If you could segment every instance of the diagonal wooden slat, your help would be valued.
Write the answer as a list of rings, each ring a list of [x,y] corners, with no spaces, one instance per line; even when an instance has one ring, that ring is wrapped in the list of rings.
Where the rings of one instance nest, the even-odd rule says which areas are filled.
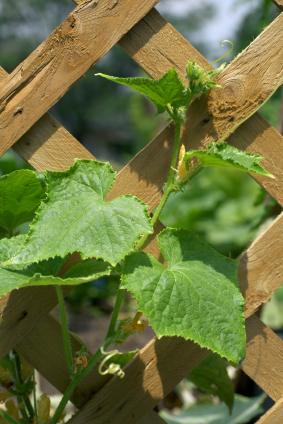
[[[256,424],[281,424],[283,421],[283,398],[282,398],[277,402],[276,402],[272,408],[269,409],[267,413],[258,420]]]
[[[246,306],[245,315],[247,317],[254,313],[259,306],[269,300],[274,290],[282,286],[283,280],[283,214],[281,213],[268,229],[259,236],[245,252],[240,256],[239,279],[241,288],[246,300]]]
[[[117,1],[109,0],[88,0],[80,4],[75,9],[35,51],[25,60],[8,76],[2,82],[0,86],[0,154],[9,148],[40,118],[54,105],[73,83],[83,75],[87,70],[113,47],[125,33],[130,30],[159,0],[145,0],[141,3],[136,0],[121,0]]]
[[[126,369],[126,376],[122,381],[115,378],[111,379],[78,413],[74,418],[70,420],[70,424],[90,424],[94,421],[98,424],[105,424],[111,422],[133,424],[144,415],[147,410],[154,407],[176,384],[182,377],[186,376],[197,363],[207,355],[207,351],[202,349],[190,342],[186,342],[181,339],[163,338],[159,340],[154,340],[141,351],[139,355]],[[248,342],[247,347],[247,356],[243,364],[244,371],[254,379],[275,401],[282,397],[283,383],[283,342],[269,329],[264,326],[255,315],[247,321]],[[173,359],[178,355],[178,361]]]
[[[248,318],[246,325],[248,341],[246,358],[242,364],[243,369],[270,397],[276,401],[282,396],[283,384],[283,342],[255,316]],[[17,350],[44,376],[59,390],[63,392],[68,384],[69,380],[63,348],[60,327],[55,319],[49,316],[43,318],[39,324],[25,339],[16,346]],[[95,368],[87,379],[78,387],[72,400],[77,407],[81,407],[108,382],[109,378],[103,377],[98,374]],[[184,377],[188,371],[186,362],[189,348],[192,343],[184,341],[183,349],[178,350],[178,362],[170,360],[170,368],[165,371],[170,374],[175,374],[175,369],[185,364]],[[145,358],[152,356],[152,341],[139,353]],[[193,364],[200,360],[204,357],[204,351],[200,348],[194,350]],[[167,385],[162,388],[168,392],[174,388],[176,381],[167,377]],[[74,352],[78,351],[81,345],[76,336],[71,338]],[[151,387],[158,383],[158,379],[153,373],[148,375],[152,381],[148,383]],[[129,375],[129,379],[133,377],[130,370],[126,370]],[[140,364],[140,357],[134,361]],[[144,385],[147,377],[143,374]],[[158,363],[158,358],[150,359]],[[154,341],[156,347],[160,341]],[[142,359],[146,363],[147,359]]]
[[[34,167],[37,171],[42,171],[46,169],[53,170],[64,170],[73,164],[74,158],[89,159],[94,158],[87,149],[86,149],[54,118],[51,115],[47,114],[40,119],[13,147],[14,150]],[[0,83],[8,75],[3,68],[0,67]]]
[[[274,3],[282,10],[283,10],[283,0],[273,0]]]
[[[274,401],[278,401],[282,397],[283,389],[283,341],[269,328],[264,325],[256,315],[248,318],[246,326],[248,343],[246,356],[242,364],[242,368],[246,374],[258,384]]]
[[[210,65],[204,57],[169,23],[153,8],[120,42],[121,45],[136,62],[150,75],[155,78],[161,77],[165,71],[173,66],[177,68],[181,77],[185,79],[185,68],[188,60],[194,60],[208,70]],[[259,177],[255,177],[263,186],[279,203],[283,206],[283,178],[281,170],[283,166],[282,144],[283,140],[282,136],[273,128],[258,114],[254,114],[247,121],[240,125],[228,141],[236,147],[261,154],[265,159],[266,167],[276,176],[275,180]],[[191,119],[191,134],[188,141],[188,145],[198,147],[214,133],[214,118],[207,105],[200,103],[195,105],[196,110]],[[233,93],[233,85],[245,86],[249,83],[245,78],[245,68],[241,69],[240,62],[249,62],[244,51],[241,56],[235,59],[233,63],[234,70],[230,72],[230,65],[226,71],[230,74],[224,78],[224,91]],[[144,152],[145,156],[144,163],[150,164],[150,159],[157,150],[162,151],[162,139],[158,138],[156,142],[157,146],[151,145],[146,148]],[[257,47],[253,43],[249,54],[254,54],[253,67],[258,70],[257,63],[259,61],[261,39],[257,38]],[[232,109],[226,125],[228,132],[232,131],[233,124]],[[247,91],[246,95],[239,100],[243,105],[250,101],[250,95]],[[222,97],[223,90],[216,90],[215,95],[219,96],[219,104],[226,100]],[[264,59],[266,68],[264,74],[269,74],[269,62]],[[163,179],[156,181],[157,189],[163,186]],[[164,145],[168,144],[166,132],[164,134]],[[138,177],[131,181],[132,185],[137,183]],[[160,164],[166,169],[167,162]],[[223,104],[224,114],[228,112]],[[221,133],[219,137],[223,138],[226,135]],[[281,74],[283,60],[280,58],[281,66]],[[280,44],[282,47],[283,39],[282,35]],[[261,91],[256,90],[255,97]],[[273,55],[273,63],[277,58]],[[260,80],[256,83],[261,85]],[[252,75],[256,75],[253,70]],[[281,56],[283,50],[281,47]],[[232,82],[230,87],[229,81]]]

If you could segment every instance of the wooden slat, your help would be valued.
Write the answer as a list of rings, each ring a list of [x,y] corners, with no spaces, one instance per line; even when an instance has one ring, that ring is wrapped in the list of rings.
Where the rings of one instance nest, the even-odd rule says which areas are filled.
[[[185,68],[188,60],[193,60],[209,70],[210,65],[196,49],[169,23],[154,9],[134,27],[119,43],[145,71],[154,78],[160,78],[165,71],[174,66],[178,69],[180,76],[184,79]],[[244,94],[240,89],[251,83],[251,88],[255,87],[254,98],[260,95],[262,89],[256,87],[251,80],[259,70],[258,65],[266,67],[264,74],[272,79],[270,71],[276,74],[276,81],[282,77],[283,50],[282,45],[283,41],[282,30],[277,22],[276,28],[277,32],[281,32],[281,49],[280,58],[272,55],[271,64],[277,63],[273,71],[269,68],[270,62],[262,58],[261,42],[269,50],[268,41],[271,37],[272,30],[270,27],[245,51],[228,66],[222,78],[223,90],[216,90],[215,96],[219,96],[218,102],[223,108],[223,116],[216,119],[228,120],[225,125],[229,134],[233,129],[233,125],[239,125],[238,118],[232,113],[233,109],[229,104],[229,96],[234,100],[239,102],[239,109],[243,109],[251,100],[250,94],[248,90]],[[283,137],[263,119],[259,114],[255,114],[237,129],[228,141],[239,148],[258,153],[264,157],[266,166],[276,177],[275,181],[269,178],[255,177],[264,187],[279,203],[283,206],[283,176],[281,170],[283,166]],[[202,102],[195,103],[190,121],[191,131],[188,135],[187,144],[192,147],[199,147],[201,143],[218,137],[214,128],[220,126],[215,121],[213,114],[215,108],[210,100],[208,106]],[[168,134],[166,132],[155,141],[156,146],[152,145],[145,152],[144,164],[150,163],[151,155],[159,151],[158,155],[160,166],[164,168],[164,174],[153,180],[159,191],[162,187],[167,163],[166,156],[166,147],[168,143]],[[135,178],[131,181],[131,185],[136,185],[138,180],[132,173],[128,174]],[[220,139],[225,137],[225,128],[223,132],[218,130]],[[233,88],[239,84],[239,93],[234,93]],[[256,78],[256,84],[265,84],[260,79]],[[282,76],[279,78],[277,74],[278,65]],[[226,93],[230,93],[228,97],[228,106],[225,100]],[[250,72],[249,66],[253,66],[255,68]],[[273,43],[271,39],[270,48],[272,49]],[[254,104],[253,112],[257,109]],[[157,195],[155,190],[153,196]],[[227,107],[229,112],[227,117]],[[282,15],[280,19],[282,23]]]
[[[269,328],[264,325],[257,316],[254,315],[248,319],[246,323],[248,344],[247,345],[247,350],[245,359],[242,364],[242,368],[246,374],[258,384],[274,401],[278,401],[282,397],[283,391],[283,341]]]
[[[282,10],[283,10],[283,0],[273,0],[274,3]]]
[[[145,0],[141,2],[137,0],[86,0],[74,10],[48,38],[1,83],[0,90],[0,154],[9,148],[41,117],[53,106],[74,82],[78,79],[95,63],[110,50],[112,46],[142,18],[159,0]]]
[[[163,338],[149,343],[126,369],[126,376],[122,381],[115,378],[111,379],[79,412],[70,422],[70,424],[90,424],[94,421],[98,424],[105,424],[110,422],[134,424],[140,419],[147,409],[151,409],[171,390],[175,387],[176,383],[186,376],[195,365],[207,355],[207,351],[190,342],[175,338]],[[244,371],[256,381],[275,401],[282,397],[283,383],[283,342],[269,329],[264,326],[255,315],[247,321],[248,342],[247,347],[247,356],[243,364]]]
[[[248,319],[246,323],[248,340],[246,357],[242,364],[242,368],[270,397],[276,401],[282,396],[283,390],[283,343],[274,332],[262,324],[258,317],[254,316]],[[16,348],[30,363],[60,391],[63,393],[69,381],[67,368],[63,350],[60,326],[54,318],[46,315],[40,322],[28,335],[26,339],[17,344]],[[81,407],[90,399],[91,395],[96,394],[109,379],[108,377],[103,377],[98,374],[95,368],[87,379],[79,386],[72,400],[77,407]],[[192,344],[185,342],[176,352],[179,356],[180,360],[185,362],[188,352],[181,352],[184,346],[186,351]],[[144,351],[140,354],[146,358],[152,354],[152,343],[159,344],[159,340],[155,342],[151,341],[143,350]],[[74,353],[80,349],[81,344],[77,337],[72,336],[72,342]],[[170,367],[167,371],[163,369],[163,373],[173,373],[176,366],[174,359],[175,355],[170,359]],[[194,349],[195,355],[194,362],[203,358],[203,350]],[[175,380],[171,385],[168,378],[166,391],[172,390],[175,386]],[[185,368],[184,377],[187,371]],[[140,362],[140,358],[135,361]],[[146,363],[147,360],[141,360]]]
[[[59,323],[52,317],[48,315],[43,317],[36,327],[28,334],[26,338],[16,345],[17,351],[21,354],[55,387],[63,393],[69,383],[69,376],[65,358],[62,340],[62,335]],[[87,377],[77,389],[74,396],[72,397],[72,401],[78,408],[83,406],[89,398],[103,386],[109,378],[97,374],[97,368],[95,368],[88,378]],[[71,335],[73,351],[75,353],[81,349],[82,345],[78,337]]]
[[[256,424],[279,424],[283,423],[283,399],[282,397],[279,401],[274,404],[272,408],[269,409],[267,413],[258,420]]]
[[[49,114],[45,114],[12,148],[37,170],[42,171],[47,169],[52,170],[65,170],[73,164],[74,158],[89,159],[93,158],[93,155],[86,149],[55,119]],[[8,74],[4,69],[0,67],[0,84]]]
[[[175,337],[151,341],[130,364],[126,368],[126,375],[122,381],[116,378],[111,379],[81,410],[79,414],[70,421],[71,424],[75,424],[82,423],[86,424],[94,422],[98,424],[115,422],[115,424],[129,423],[135,423],[145,414],[148,409],[152,409],[182,378],[190,372],[207,353],[198,346],[181,338],[176,338]],[[178,361],[174,360],[178,355]],[[171,364],[171,357],[173,360]]]
[[[274,290],[282,286],[283,280],[283,214],[281,213],[268,229],[257,238],[254,242],[241,256],[239,270],[239,279],[242,291],[246,300],[246,306],[245,315],[247,317],[254,313],[260,305],[267,302],[271,297]]]

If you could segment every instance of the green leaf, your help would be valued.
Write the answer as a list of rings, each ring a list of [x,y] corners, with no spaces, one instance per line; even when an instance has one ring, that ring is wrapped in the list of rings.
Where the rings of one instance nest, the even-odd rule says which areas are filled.
[[[237,395],[235,397],[235,402],[231,416],[229,413],[224,403],[218,405],[210,404],[201,404],[192,407],[175,415],[166,411],[162,411],[160,414],[167,424],[247,424],[254,418],[263,413],[262,404],[266,397],[265,395],[257,396],[259,397],[249,398]]]
[[[136,253],[131,255],[126,259],[122,277],[122,286],[130,291],[137,300],[140,309],[148,318],[157,336],[180,336],[194,341],[203,347],[208,348],[234,363],[238,362],[243,358],[245,349],[245,334],[243,310],[244,300],[236,284],[236,262],[221,255],[205,242],[189,231],[166,229],[158,237],[160,250],[165,260],[164,266],[153,257],[144,253]]]
[[[96,74],[97,75],[122,85],[132,88],[150,99],[156,106],[159,112],[165,111],[169,104],[173,109],[188,105],[188,94],[183,84],[178,75],[177,71],[173,68],[168,71],[161,79],[157,80],[142,77],[126,78],[115,77],[100,73]]]
[[[32,265],[24,270],[19,269],[19,265],[15,265],[9,269],[0,266],[0,298],[4,295],[15,289],[19,289],[28,286],[59,285],[75,285],[91,281],[105,275],[109,275],[111,271],[111,267],[106,263],[102,261],[86,261],[74,266],[62,277],[57,276],[64,260],[59,258],[55,258],[48,261],[44,261],[38,264]],[[22,249],[26,236],[20,235],[12,238],[0,240],[0,264],[10,258],[10,255]]]
[[[184,161],[187,162],[193,158],[197,158],[203,167],[213,166],[218,167],[234,168],[244,172],[259,174],[264,176],[273,177],[265,168],[260,165],[263,158],[262,156],[242,151],[224,142],[216,142],[218,143],[213,143],[205,150],[192,150],[185,153]]]
[[[187,378],[191,381],[201,390],[212,395],[217,396],[226,404],[230,412],[231,412],[233,406],[234,398],[234,389],[233,384],[227,373],[227,362],[222,358],[214,354],[209,354],[196,368],[195,367]]]
[[[29,221],[33,218],[35,211],[38,207],[42,198],[44,191],[40,179],[36,173],[30,170],[18,170],[0,177],[0,202],[1,206],[0,211],[0,228],[4,229],[7,235],[11,234],[15,228],[24,223]]]
[[[24,247],[19,254],[15,256],[5,265],[18,264],[25,265],[40,262],[57,256],[63,258],[72,253],[77,252],[81,254],[82,259],[95,258],[103,260],[115,265],[134,249],[135,244],[142,235],[151,233],[152,229],[145,205],[134,196],[122,196],[110,201],[105,201],[105,196],[110,189],[115,179],[115,174],[110,164],[96,161],[85,160],[76,162],[67,172],[46,172],[47,192],[47,197],[38,210],[34,221],[31,225],[27,240]]]

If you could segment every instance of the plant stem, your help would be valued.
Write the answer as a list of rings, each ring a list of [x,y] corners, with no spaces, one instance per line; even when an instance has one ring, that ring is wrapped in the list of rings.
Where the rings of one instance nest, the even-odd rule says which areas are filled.
[[[62,288],[59,286],[55,286],[58,302],[60,314],[61,329],[62,333],[64,349],[67,365],[68,370],[70,375],[71,376],[73,372],[73,354],[70,335],[69,332],[68,319],[66,311],[63,293]]]
[[[34,407],[34,411],[35,417],[34,415],[35,420],[35,424],[38,424],[38,413],[37,406],[36,391],[36,387],[35,374],[35,370],[33,370],[33,374],[32,378],[33,384],[33,399]]]
[[[180,118],[175,118],[174,123],[175,121],[175,133],[173,146],[171,160],[164,191],[160,201],[158,205],[155,210],[151,220],[153,227],[157,222],[170,194],[174,190],[175,174],[175,168],[176,170],[179,155],[181,140],[181,132],[182,122]],[[140,250],[142,248],[149,237],[148,234],[141,238],[139,242],[136,247],[136,250]]]
[[[117,322],[120,310],[122,306],[125,296],[126,291],[119,288],[118,289],[118,290],[115,302],[110,321],[107,333],[105,340],[111,339],[114,335],[115,335]]]
[[[94,366],[96,364],[102,359],[103,355],[100,347],[91,357],[89,360],[87,367],[73,377],[69,385],[65,391],[63,396],[54,414],[49,423],[50,424],[56,424],[60,420],[68,402],[72,396],[75,390],[82,380],[90,373]]]
[[[34,411],[28,395],[26,393],[22,393],[17,395],[17,398],[19,405],[20,410],[24,419],[28,422],[34,417]],[[22,387],[24,383],[23,380],[21,372],[21,364],[19,356],[16,351],[12,351],[11,354],[11,358],[14,364],[14,373],[15,383],[16,389]],[[28,411],[28,415],[27,413],[26,411]]]

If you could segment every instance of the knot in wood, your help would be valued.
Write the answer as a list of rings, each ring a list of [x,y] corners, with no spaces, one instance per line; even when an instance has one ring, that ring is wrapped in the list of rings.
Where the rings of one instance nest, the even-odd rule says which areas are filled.
[[[246,96],[245,95],[247,88],[245,82],[245,80],[240,76],[231,75],[225,77],[225,76],[221,79],[220,84],[222,88],[221,92],[222,100],[223,103],[229,102],[230,103],[235,103],[235,105],[239,103],[242,103],[243,100]]]

